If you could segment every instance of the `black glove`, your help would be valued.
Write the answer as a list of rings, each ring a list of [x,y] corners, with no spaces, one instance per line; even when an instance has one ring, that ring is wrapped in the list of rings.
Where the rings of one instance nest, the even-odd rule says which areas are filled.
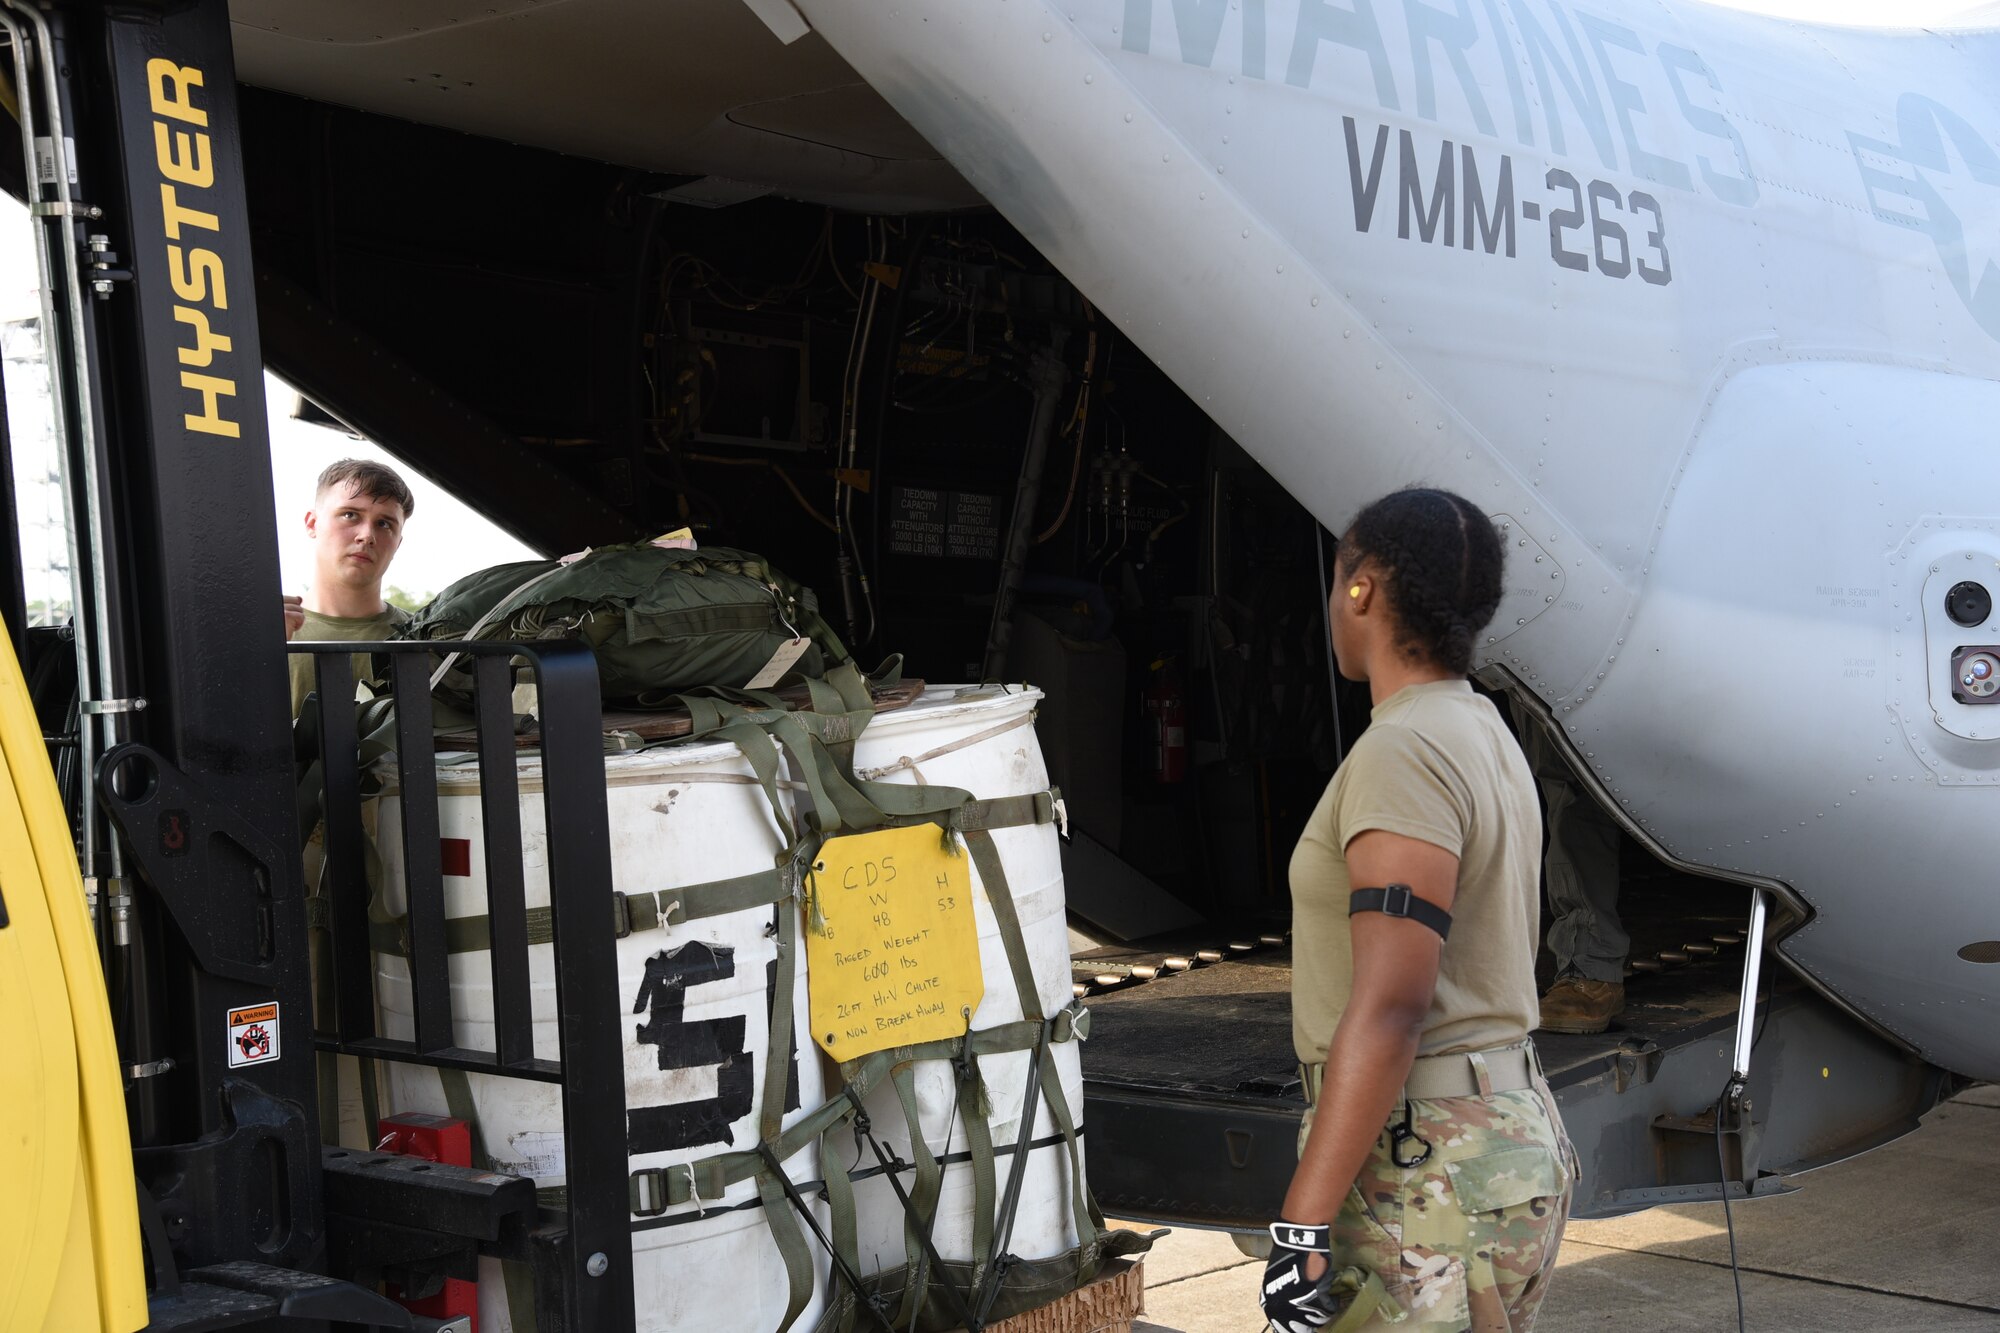
[[[1325,1225],[1308,1226],[1280,1221],[1269,1226],[1274,1246],[1260,1289],[1262,1311],[1274,1333],[1315,1333],[1339,1316],[1347,1302],[1332,1291],[1337,1271],[1331,1261],[1331,1226]],[[1307,1277],[1308,1258],[1315,1253],[1325,1259],[1325,1270],[1316,1281]]]

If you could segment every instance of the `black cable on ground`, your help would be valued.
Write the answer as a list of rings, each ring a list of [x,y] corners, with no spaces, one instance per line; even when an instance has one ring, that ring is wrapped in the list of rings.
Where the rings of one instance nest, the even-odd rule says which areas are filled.
[[[1722,1098],[1718,1101],[1715,1128],[1718,1163],[1719,1181],[1729,1242],[1730,1264],[1735,1293],[1738,1333],[1745,1333],[1745,1318],[1740,1266],[1729,1194],[1729,1183],[1723,1136],[1723,1110],[1735,1085],[1733,1079],[1730,1087],[1725,1089]]]
[[[1732,1077],[1717,1104],[1715,1124],[1718,1164],[1719,1187],[1721,1192],[1730,1252],[1730,1265],[1735,1292],[1738,1333],[1745,1333],[1745,1313],[1741,1282],[1741,1272],[1728,1187],[1729,1183],[1722,1124],[1724,1111],[1737,1087],[1737,1081]],[[1751,1051],[1753,1055],[1763,1038],[1772,1010],[1768,993],[1761,996],[1753,995],[1753,1032]],[[1746,1199],[1752,1182],[1745,1181]],[[1755,1009],[1761,1006],[1762,1014],[1756,1014]]]

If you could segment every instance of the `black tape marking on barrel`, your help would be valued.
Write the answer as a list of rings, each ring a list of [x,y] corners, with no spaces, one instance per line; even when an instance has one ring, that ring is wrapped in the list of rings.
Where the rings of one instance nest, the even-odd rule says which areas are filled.
[[[741,1015],[694,1021],[684,1019],[686,994],[691,987],[728,979],[735,974],[734,948],[695,942],[649,957],[632,1013],[650,1013],[650,1021],[636,1026],[636,1040],[657,1047],[658,1068],[662,1071],[716,1067],[716,1096],[697,1101],[631,1108],[628,1112],[628,1149],[633,1155],[731,1142],[731,1124],[752,1113],[754,1098],[754,1057],[745,1050],[746,1018]]]

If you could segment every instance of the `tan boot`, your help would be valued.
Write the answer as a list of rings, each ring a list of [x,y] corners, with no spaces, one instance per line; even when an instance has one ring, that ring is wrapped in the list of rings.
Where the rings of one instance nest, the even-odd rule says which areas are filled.
[[[1611,1019],[1621,1013],[1625,1006],[1625,989],[1622,983],[1600,981],[1569,973],[1558,978],[1540,1001],[1540,1029],[1550,1032],[1568,1034],[1594,1034],[1605,1031]]]

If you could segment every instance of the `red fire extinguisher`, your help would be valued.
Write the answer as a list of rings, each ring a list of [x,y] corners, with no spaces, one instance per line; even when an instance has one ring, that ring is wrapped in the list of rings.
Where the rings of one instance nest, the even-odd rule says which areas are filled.
[[[1153,780],[1162,785],[1180,783],[1186,777],[1188,751],[1186,707],[1178,664],[1173,658],[1162,658],[1151,663],[1151,677],[1142,695],[1142,708],[1153,729]]]

